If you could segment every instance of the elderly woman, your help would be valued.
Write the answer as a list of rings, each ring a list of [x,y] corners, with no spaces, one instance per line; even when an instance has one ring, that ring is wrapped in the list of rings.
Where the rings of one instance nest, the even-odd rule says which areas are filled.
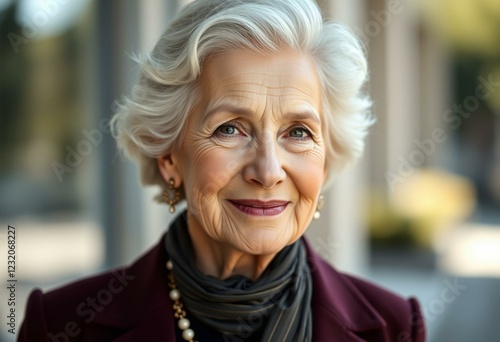
[[[20,336],[21,341],[380,341],[424,341],[424,327],[418,304],[414,299],[406,300],[367,282],[338,272],[317,256],[302,236],[313,218],[319,216],[321,193],[339,171],[361,154],[365,135],[372,122],[369,112],[370,100],[359,91],[367,78],[367,68],[362,46],[349,30],[337,24],[324,23],[317,5],[310,0],[198,0],[185,7],[162,36],[151,53],[141,60],[140,78],[130,97],[122,102],[113,120],[114,131],[120,147],[141,164],[144,183],[159,185],[165,190],[159,199],[168,204],[171,213],[182,199],[187,202],[187,210],[178,215],[158,245],[130,266],[69,285],[46,294],[36,290],[31,294]]]

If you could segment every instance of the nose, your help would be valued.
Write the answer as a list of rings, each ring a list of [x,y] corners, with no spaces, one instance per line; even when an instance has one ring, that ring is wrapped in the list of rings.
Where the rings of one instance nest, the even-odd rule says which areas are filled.
[[[256,147],[254,158],[247,165],[244,170],[244,177],[246,181],[260,186],[266,189],[270,189],[284,181],[286,178],[286,173],[282,166],[282,162],[279,156],[277,143],[271,138],[260,144]]]

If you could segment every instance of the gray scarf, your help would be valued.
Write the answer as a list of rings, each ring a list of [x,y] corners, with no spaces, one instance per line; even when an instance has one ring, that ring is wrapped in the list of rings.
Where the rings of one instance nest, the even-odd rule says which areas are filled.
[[[165,242],[167,253],[173,263],[175,282],[181,293],[183,302],[190,314],[209,327],[226,335],[237,336],[244,340],[255,331],[262,331],[262,341],[304,342],[312,340],[312,316],[311,307],[312,287],[310,271],[306,261],[306,253],[305,248],[300,240],[285,248],[279,252],[259,279],[255,281],[243,276],[233,276],[224,280],[202,274],[196,269],[193,248],[187,227],[187,211],[175,218],[167,234]]]

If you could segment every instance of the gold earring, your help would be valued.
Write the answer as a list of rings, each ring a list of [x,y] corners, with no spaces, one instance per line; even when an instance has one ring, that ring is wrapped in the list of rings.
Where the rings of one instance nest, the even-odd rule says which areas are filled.
[[[175,205],[180,201],[181,197],[181,193],[179,189],[174,187],[176,181],[172,178],[170,178],[168,184],[169,186],[169,190],[165,189],[163,194],[162,197],[162,202],[164,202],[170,205],[169,210],[170,214],[175,212]],[[172,192],[172,197],[171,195]]]
[[[316,220],[320,218],[320,212],[324,204],[324,196],[322,195],[320,195],[318,199],[317,207],[315,212],[312,218]]]

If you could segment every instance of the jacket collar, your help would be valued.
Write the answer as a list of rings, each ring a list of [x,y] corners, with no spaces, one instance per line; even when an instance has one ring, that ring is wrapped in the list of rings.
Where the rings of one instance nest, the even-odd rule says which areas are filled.
[[[127,330],[138,325],[149,324],[153,321],[147,317],[157,317],[159,314],[165,322],[172,321],[173,317],[172,303],[169,297],[168,274],[166,268],[166,254],[164,244],[164,234],[159,243],[152,249],[137,260],[130,266],[112,271],[110,274],[116,278],[123,279],[127,284],[124,288],[123,292],[116,295],[116,299],[106,309],[101,312],[96,314],[94,321],[95,323],[118,329]]]
[[[313,287],[313,299],[312,303],[313,319],[315,323],[314,333],[323,331],[327,328],[330,331],[342,332],[343,336],[353,336],[369,331],[383,329],[386,325],[385,321],[359,290],[351,281],[349,277],[338,272],[313,251],[308,241],[303,237],[308,257],[308,263],[311,271]],[[353,341],[359,340],[354,337]]]

